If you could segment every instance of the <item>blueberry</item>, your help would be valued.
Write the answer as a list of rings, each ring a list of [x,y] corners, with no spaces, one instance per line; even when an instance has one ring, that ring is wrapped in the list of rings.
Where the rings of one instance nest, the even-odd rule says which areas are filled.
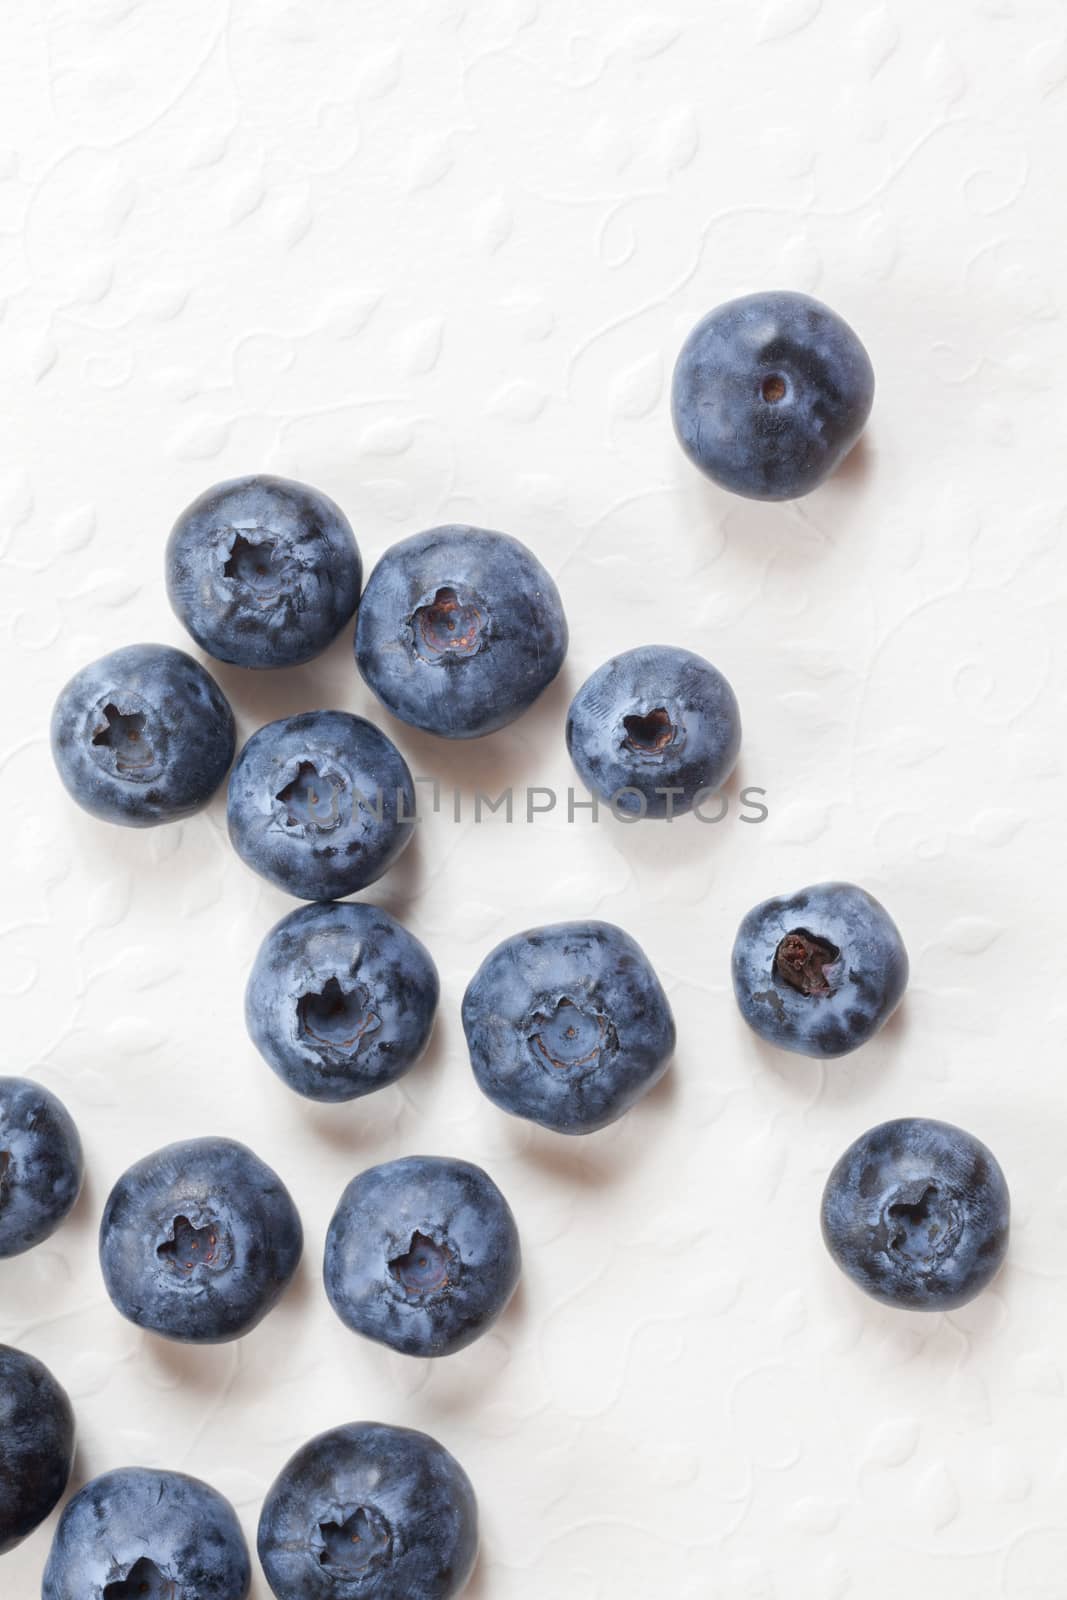
[[[277,1600],[449,1600],[463,1589],[476,1561],[478,1540],[476,1499],[469,1478],[454,1457],[434,1439],[415,1430],[359,1421],[316,1436],[289,1460],[267,1494],[259,1522],[258,1551],[270,1587]]]
[[[415,1063],[429,1040],[439,995],[438,973],[426,948],[387,913],[371,904],[332,902],[301,907],[278,922],[261,944],[246,990],[245,1013],[249,1035],[270,1066],[294,1091],[317,1101],[344,1101],[361,1097],[396,1081]]]
[[[848,883],[828,882],[801,890],[787,898],[770,899],[756,906],[742,921],[734,945],[732,962],[734,990],[743,1018],[767,1043],[817,1058],[841,1057],[876,1035],[901,1000],[908,980],[909,960],[897,928],[881,904],[861,888]]]
[[[515,1220],[501,1192],[481,1168],[461,1160],[415,1156],[378,1165],[355,1177],[345,1190],[328,1228],[324,1261],[324,1282],[334,1311],[351,1329],[408,1355],[432,1358],[456,1353],[485,1332],[502,1312],[516,1287],[522,1263]]]
[[[106,1203],[100,1227],[100,1258],[106,1288],[117,1309],[134,1324],[177,1341],[220,1344],[248,1333],[273,1308],[296,1270],[302,1251],[302,1227],[292,1199],[277,1175],[242,1144],[224,1138],[203,1138],[172,1144],[134,1163],[116,1183]]]
[[[462,1017],[473,1069],[481,1090],[504,1110],[564,1134],[587,1134],[616,1120],[664,1074],[675,1046],[675,1026],[669,1002],[644,952],[628,934],[612,924],[590,921],[549,925],[517,934],[498,945],[483,962],[464,994]]]
[[[948,1311],[969,1301],[990,1282],[1006,1256],[1011,1202],[1004,1174],[989,1149],[974,1136],[950,1124],[922,1118],[905,1118],[884,1123],[866,1132],[850,1146],[829,1175],[822,1201],[822,1232],[834,1262],[865,1292],[890,1306],[922,1311]]]
[[[245,1600],[251,1585],[250,1554],[233,1507],[219,1492],[200,1480],[172,1471],[125,1467],[94,1478],[71,1499],[60,1520],[44,1574],[41,1600]]]
[[[355,649],[359,670],[376,695],[397,718],[422,730],[452,738],[474,738],[498,730],[526,711],[558,674],[567,650],[568,632],[556,584],[528,548],[510,536],[473,527],[449,525],[411,536],[388,549],[369,576],[357,623]]]
[[[409,768],[394,744],[369,721],[340,711],[314,711],[270,723],[253,734],[243,748],[230,776],[227,821],[232,844],[247,864],[279,888],[306,900],[333,900],[362,889],[381,877],[410,841],[414,825],[414,786]]]
[[[356,612],[362,575],[361,559],[351,527],[336,503],[309,485],[263,474],[227,480],[208,489],[181,513],[170,535],[166,555],[167,590],[174,611],[199,645],[217,659],[248,668],[277,668],[305,662],[324,650]]]
[[[121,648],[83,668],[67,683],[56,701],[51,724],[52,753],[60,776],[71,797],[90,814],[109,822],[138,827],[152,826],[186,817],[204,806],[224,779],[235,750],[235,725],[232,711],[221,690],[204,668],[183,652],[164,645],[142,644]]]
[[[672,407],[675,430],[686,454],[712,481],[738,494],[761,500],[788,500],[810,493],[832,473],[856,443],[870,415],[874,392],[874,374],[867,352],[851,328],[830,309],[806,295],[790,292],[757,293],[726,303],[707,314],[689,334],[679,356],[673,378]]]
[[[568,749],[583,783],[600,798],[613,802],[621,813],[659,818],[687,812],[700,797],[716,790],[732,772],[740,748],[741,729],[738,702],[727,680],[708,661],[682,648],[647,646],[629,651],[604,663],[580,688],[569,709],[566,732]]]
[[[48,1239],[71,1210],[80,1192],[84,1169],[81,1143],[75,1124],[60,1101],[40,1085],[22,1078],[0,1077],[0,1258],[17,1255]]]
[[[0,1344],[0,1555],[12,1550],[44,1521],[61,1498],[70,1476],[74,1452],[74,1417],[68,1396],[43,1363],[27,1353]]]

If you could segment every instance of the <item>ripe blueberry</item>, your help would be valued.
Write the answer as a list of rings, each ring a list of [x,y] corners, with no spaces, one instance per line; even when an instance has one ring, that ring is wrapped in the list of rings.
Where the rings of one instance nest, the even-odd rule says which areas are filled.
[[[169,597],[176,614],[200,646],[217,659],[248,668],[284,667],[307,661],[324,650],[355,613],[363,568],[350,524],[334,501],[306,484],[267,475],[253,475],[218,483],[201,494],[177,519],[166,548],[166,578]]]
[[[283,890],[306,900],[332,900],[356,892],[380,878],[410,841],[414,825],[414,787],[409,768],[394,744],[369,721],[340,711],[314,711],[269,723],[252,735],[240,753],[230,778],[227,813],[230,839],[246,864]]]
[[[732,962],[734,991],[744,1020],[768,1043],[809,1056],[827,1058],[845,1054],[871,1039],[895,1010],[907,984],[909,964],[901,936],[885,909],[863,889],[848,883],[828,882],[761,903],[744,917],[735,940]]]
[[[478,1543],[477,1504],[471,1482],[457,1460],[432,1438],[415,1430],[361,1421],[315,1436],[288,1461],[267,1494],[259,1522],[258,1552],[275,1600],[450,1600],[462,1591],[474,1567]]]
[[[51,727],[51,749],[61,779],[73,799],[93,816],[114,823],[142,828],[180,819],[203,807],[221,784],[235,752],[235,726],[232,711],[221,690],[202,666],[181,651],[162,645],[143,644],[124,647],[86,666],[69,681],[56,700]]]
[[[631,650],[604,663],[580,688],[569,709],[566,732],[568,750],[585,785],[602,799],[614,801],[621,812],[657,818],[688,812],[701,793],[717,790],[733,770],[740,746],[741,730],[738,702],[729,683],[711,664],[692,652],[672,647],[648,646]]]
[[[0,1257],[16,1256],[48,1238],[71,1210],[81,1189],[84,1168],[81,1143],[75,1124],[61,1102],[44,1087],[23,1078],[1,1077],[0,1082]]]
[[[504,1309],[517,1284],[522,1263],[516,1222],[501,1192],[481,1168],[460,1160],[417,1156],[385,1163],[358,1175],[346,1188],[328,1228],[323,1280],[337,1316],[355,1331],[411,1356],[434,1357],[455,1353],[484,1333]]]
[[[968,1302],[988,1284],[1001,1265],[1007,1249],[1010,1214],[1009,1194],[1004,1174],[989,1149],[971,1134],[949,1124],[921,1118],[906,1118],[880,1124],[857,1139],[836,1164],[827,1181],[822,1202],[822,1231],[828,1250],[839,1267],[865,1292],[890,1306],[923,1311],[949,1310]]]
[[[505,940],[489,954],[471,981],[464,996],[462,1014],[472,1066],[480,1087],[501,1109],[565,1134],[587,1134],[617,1119],[664,1074],[674,1050],[675,1026],[669,1002],[644,952],[628,934],[611,924],[593,921],[556,924],[529,930]]]
[[[385,552],[368,579],[357,623],[355,649],[359,670],[378,698],[399,719],[425,731],[451,738],[474,738],[502,728],[526,710],[558,674],[567,650],[568,632],[556,583],[528,548],[509,535],[466,526],[445,526],[404,539]]]
[[[672,407],[675,430],[686,454],[713,481],[736,494],[763,500],[790,500],[808,494],[831,474],[856,443],[869,417],[874,395],[874,375],[868,354],[851,328],[830,309],[806,295],[790,292],[752,294],[717,307],[692,329],[680,353],[673,376]]]
[[[318,1101],[344,1101],[360,1097],[396,1081],[416,1062],[430,1038],[439,992],[438,973],[426,948],[386,912],[367,903],[331,902],[302,907],[283,918],[267,935],[256,958],[246,989],[245,1014],[249,1034],[268,1064],[294,1091]]]
[[[176,1472],[138,1468],[113,1470],[91,1480],[71,1500],[61,1516],[42,1581],[42,1600],[245,1600],[251,1585],[251,1558],[235,1512],[229,1501],[205,1482]]]
[[[106,1288],[117,1309],[134,1324],[177,1341],[220,1343],[240,1337],[254,1328],[276,1303],[296,1270],[302,1251],[302,1227],[292,1199],[277,1175],[242,1144],[223,1138],[203,1138],[172,1144],[135,1163],[116,1183],[106,1203],[100,1227],[100,1258]]]

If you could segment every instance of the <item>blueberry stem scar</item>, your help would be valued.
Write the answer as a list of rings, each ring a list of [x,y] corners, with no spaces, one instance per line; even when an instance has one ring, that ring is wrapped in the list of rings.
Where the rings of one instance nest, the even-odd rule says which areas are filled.
[[[657,753],[668,747],[675,739],[676,729],[668,712],[663,707],[652,710],[645,714],[635,714],[624,716],[623,725],[626,731],[625,743],[634,751]]]
[[[192,1272],[198,1264],[213,1265],[217,1259],[218,1241],[217,1223],[210,1223],[198,1230],[185,1216],[177,1216],[174,1220],[171,1238],[163,1242],[157,1249],[157,1254],[161,1259],[170,1261],[179,1270],[186,1273]]]
[[[448,1281],[453,1260],[452,1252],[419,1231],[415,1231],[412,1236],[409,1251],[390,1260],[388,1264],[391,1274],[409,1293],[429,1293],[445,1286]]]
[[[839,959],[840,950],[828,941],[801,928],[788,932],[777,946],[774,961],[774,972],[777,977],[804,996],[828,995],[831,991],[831,985],[825,970]]]

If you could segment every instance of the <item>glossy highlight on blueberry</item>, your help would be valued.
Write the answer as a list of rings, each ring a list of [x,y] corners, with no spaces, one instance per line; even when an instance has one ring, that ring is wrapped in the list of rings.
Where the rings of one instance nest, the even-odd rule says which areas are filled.
[[[251,868],[288,893],[313,902],[338,899],[369,886],[389,868],[410,841],[414,830],[415,799],[413,779],[403,756],[388,737],[367,720],[344,712],[319,710],[271,722],[252,735],[239,754],[229,782],[227,815],[230,837],[236,851]]]
[[[477,1504],[471,1482],[457,1460],[434,1439],[418,1431],[370,1422],[358,1422],[333,1429],[312,1439],[287,1462],[267,1494],[259,1522],[258,1547],[261,1562],[275,1600],[450,1600],[464,1589],[476,1561],[478,1542]]]
[[[672,415],[678,439],[693,463],[719,486],[746,497],[773,501],[797,498],[814,490],[836,469],[861,436],[873,405],[874,375],[869,356],[853,330],[832,310],[809,296],[786,290],[748,295],[719,306],[703,318],[689,334],[678,358],[672,384]]]
[[[168,540],[166,559],[167,590],[174,611],[200,646],[217,659],[248,668],[275,668],[300,664],[323,652],[354,614],[359,598],[363,567],[352,529],[338,506],[320,491],[296,481],[260,474],[220,482],[202,493],[179,517]]]
[[[347,1101],[373,1092],[396,1081],[416,1063],[429,1041],[438,1002],[440,980],[426,947],[383,910],[364,903],[328,902],[299,908],[277,923],[264,939],[249,978],[245,999],[246,1026],[254,1044],[274,1071],[296,1092],[316,1101]]]
[[[73,1462],[75,1437],[74,1417],[68,1395],[44,1364],[26,1352],[0,1344],[0,1556],[13,1549],[38,1527],[55,1507],[66,1488]]]
[[[422,730],[450,738],[476,738],[501,728],[523,713],[557,676],[567,651],[568,631],[557,586],[529,549],[509,535],[463,525],[447,525],[418,534],[389,547],[369,576],[356,626],[355,651],[360,672],[379,699],[399,719]]]
[[[843,1155],[829,1176],[822,1200],[822,1231],[828,1250],[839,1267],[865,1292],[890,1306],[923,1311],[950,1310],[968,1302],[992,1280],[1006,1255],[1010,1224],[1010,1198],[1004,1174],[989,1149],[974,1136],[950,1124],[922,1118],[904,1118],[882,1124],[864,1133]]]
[[[324,1280],[330,1301],[341,1320],[355,1331],[410,1356],[446,1356],[466,1347],[490,1327],[511,1299],[521,1271],[521,1250],[514,1216],[499,1189],[479,1166],[455,1159],[414,1156],[373,1167],[354,1178],[342,1196],[328,1229],[324,1261]]]
[[[739,1008],[747,1024],[767,1042],[784,1049],[819,1058],[839,1057],[861,1046],[878,1032],[899,1004],[907,984],[910,963],[901,936],[885,908],[863,889],[849,883],[828,882],[761,903],[744,917],[735,940],[732,959],[733,986]]]
[[[234,755],[236,733],[232,710],[219,687],[199,663],[181,651],[163,645],[143,644],[121,648],[81,669],[60,692],[52,715],[51,746],[57,770],[70,795],[81,807],[99,819],[127,826],[146,827],[182,819],[203,807],[223,781]]]
[[[473,1070],[480,1087],[501,1109],[567,1135],[592,1132],[619,1118],[665,1073],[675,1045],[675,1025],[668,999],[644,952],[628,934],[612,924],[592,921],[555,924],[520,933],[499,944],[481,965],[464,994],[462,1016]]]
[[[60,1519],[44,1573],[41,1600],[245,1600],[251,1585],[251,1558],[234,1508],[220,1493],[203,1481],[177,1472],[133,1467],[108,1472],[91,1480],[70,1500]]]
[[[76,1202],[82,1186],[84,1166],[81,1142],[74,1122],[60,1101],[40,1085],[24,1078],[0,1077],[0,1258],[17,1255],[36,1246],[52,1235]]]
[[[302,1227],[292,1199],[277,1175],[244,1146],[229,1139],[207,1138],[174,1143],[134,1164],[117,1182],[106,1203],[100,1227],[100,1259],[106,1288],[117,1309],[134,1324],[176,1341],[221,1343],[249,1333],[275,1305],[294,1274],[302,1252]]]
[[[609,659],[586,680],[571,702],[566,728],[567,749],[584,784],[601,799],[614,803],[622,814],[660,818],[683,814],[714,794],[732,772],[740,749],[741,725],[738,703],[730,684],[715,667],[693,652],[668,646],[645,646]]]

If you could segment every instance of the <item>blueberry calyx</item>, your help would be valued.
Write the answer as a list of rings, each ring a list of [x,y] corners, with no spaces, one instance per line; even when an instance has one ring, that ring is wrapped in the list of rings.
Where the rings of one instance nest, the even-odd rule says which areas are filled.
[[[329,977],[319,991],[310,990],[299,996],[296,1009],[300,1036],[319,1053],[327,1052],[347,1058],[359,1052],[366,1037],[381,1030],[381,1018],[371,1007],[369,993],[361,984],[346,988],[338,977]]]
[[[828,941],[800,927],[787,933],[777,946],[774,959],[774,975],[807,998],[828,995],[834,990],[827,970],[840,958],[840,950]]]
[[[472,657],[482,648],[485,613],[484,602],[471,591],[450,586],[442,586],[428,599],[415,608],[408,622],[417,656],[429,664]]]
[[[141,1557],[129,1570],[126,1577],[107,1584],[103,1591],[103,1600],[180,1600],[179,1592],[175,1581],[165,1576],[154,1562],[146,1557]]]
[[[342,1513],[338,1520],[318,1524],[318,1533],[323,1545],[317,1556],[320,1566],[343,1575],[357,1576],[384,1567],[391,1557],[393,1538],[390,1526],[375,1508],[360,1505],[349,1516]]]
[[[294,575],[295,562],[285,544],[259,529],[251,529],[235,533],[222,566],[222,577],[240,591],[243,602],[264,608],[271,608],[286,597]]]
[[[618,1037],[610,1018],[594,1010],[583,1008],[571,997],[561,996],[551,1009],[538,1009],[530,1018],[527,1035],[535,1060],[551,1071],[578,1075],[599,1066],[605,1054],[618,1050]]]
[[[624,737],[623,746],[636,754],[658,756],[677,742],[681,731],[665,707],[657,707],[643,714],[635,713],[623,717]]]
[[[120,697],[106,698],[96,706],[88,721],[90,751],[97,763],[114,776],[131,782],[146,782],[158,775],[161,764],[149,733],[149,710],[138,695],[125,694]]]
[[[760,390],[762,399],[769,404],[778,404],[786,397],[788,390],[786,380],[779,374],[775,373],[767,376],[762,382]]]
[[[221,1269],[229,1263],[229,1252],[218,1222],[212,1219],[199,1227],[185,1215],[178,1214],[174,1218],[169,1236],[157,1246],[156,1256],[184,1276],[189,1276],[199,1268]]]
[[[388,1261],[389,1271],[394,1280],[410,1295],[424,1297],[446,1288],[453,1281],[457,1260],[456,1253],[445,1243],[437,1241],[417,1229],[412,1235],[409,1251]]]
[[[276,794],[275,799],[281,810],[286,828],[326,832],[336,828],[342,819],[342,802],[347,785],[341,773],[320,761],[304,759],[297,762],[289,780]]]
[[[952,1255],[963,1231],[963,1213],[955,1197],[934,1179],[928,1177],[908,1181],[898,1186],[886,1202],[881,1218],[885,1236],[884,1247],[903,1270],[922,1276],[932,1272],[941,1260]]]

